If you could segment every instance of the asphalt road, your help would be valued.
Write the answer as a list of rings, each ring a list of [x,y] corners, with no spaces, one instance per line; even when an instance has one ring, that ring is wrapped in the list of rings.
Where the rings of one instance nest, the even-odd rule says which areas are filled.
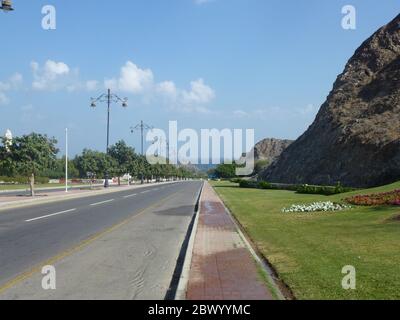
[[[0,299],[162,299],[168,290],[181,248],[194,213],[194,208],[202,183],[198,181],[169,184],[162,184],[107,194],[75,199],[0,212]],[[44,291],[41,287],[41,266],[47,262],[55,266],[57,271],[57,290]]]

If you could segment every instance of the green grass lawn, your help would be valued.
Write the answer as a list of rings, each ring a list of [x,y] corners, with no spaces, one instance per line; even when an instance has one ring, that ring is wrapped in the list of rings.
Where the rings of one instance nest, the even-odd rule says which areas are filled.
[[[333,196],[303,195],[288,191],[247,189],[238,188],[236,184],[228,182],[213,182],[214,187],[231,211],[240,222],[259,249],[275,268],[281,278],[292,290],[297,299],[400,299],[400,220],[392,219],[400,213],[400,208],[392,207],[355,207],[349,210],[333,213],[281,213],[282,208],[295,204],[325,201],[339,202],[349,195],[393,190],[400,187],[400,182],[383,187]],[[357,289],[347,291],[342,288],[341,283],[343,277],[342,268],[347,265],[355,266],[357,274]]]

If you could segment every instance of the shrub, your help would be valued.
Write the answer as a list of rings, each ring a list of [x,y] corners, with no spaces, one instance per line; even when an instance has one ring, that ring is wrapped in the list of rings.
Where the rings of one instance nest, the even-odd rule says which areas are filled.
[[[258,187],[258,188],[263,189],[271,189],[273,188],[271,184],[267,182],[263,181],[261,182],[259,182]]]
[[[245,180],[241,180],[239,184],[240,188],[258,188],[258,182],[256,181]]]
[[[331,195],[343,193],[353,191],[353,189],[344,187],[339,183],[334,187],[332,186],[322,186],[306,185],[308,184],[302,185],[297,187],[297,193],[304,194],[312,194],[327,195]]]
[[[310,185],[304,184],[306,185],[285,184],[271,183],[264,181],[259,182],[246,180],[241,180],[238,185],[242,188],[255,188],[262,189],[281,190],[296,191],[297,193],[306,194],[331,195],[347,192],[353,191],[353,189],[344,187],[340,185],[340,182],[336,187],[332,186],[316,186]]]
[[[30,182],[29,181],[28,177],[22,176],[9,177],[1,176],[0,178],[0,182],[4,183],[5,184],[27,184]],[[35,177],[35,184],[46,184],[49,182],[49,178],[47,177]]]

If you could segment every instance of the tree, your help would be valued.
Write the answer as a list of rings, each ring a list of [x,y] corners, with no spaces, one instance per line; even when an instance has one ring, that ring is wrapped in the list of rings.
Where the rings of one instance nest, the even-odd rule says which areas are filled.
[[[94,174],[99,177],[104,175],[105,172],[114,173],[114,171],[117,167],[115,160],[110,156],[102,152],[95,151],[87,149],[84,149],[81,155],[75,157],[74,162],[76,167],[79,172],[80,177],[86,177],[89,172]]]
[[[51,179],[57,179],[64,178],[65,176],[65,155],[64,157],[56,159],[54,166],[51,167],[44,170],[40,172],[40,176],[47,177]],[[69,159],[68,162],[68,176],[71,178],[77,178],[81,175],[79,175],[79,171],[76,169],[74,161]]]
[[[38,173],[54,166],[56,161],[56,157],[58,150],[56,147],[57,140],[53,138],[49,138],[45,135],[34,133],[14,138],[10,144],[6,148],[4,144],[5,142],[3,138],[3,145],[0,149],[0,159],[1,167],[11,176],[19,175],[28,176],[30,188],[31,196],[35,195],[34,189],[35,177]]]
[[[118,185],[120,185],[120,177],[125,174],[129,172],[129,166],[135,159],[135,150],[131,147],[127,146],[125,142],[122,140],[109,148],[109,154],[115,161],[117,165],[113,171],[118,175]]]
[[[218,165],[215,169],[215,176],[218,178],[227,179],[232,178],[236,176],[236,166],[233,162],[233,164],[222,164]]]

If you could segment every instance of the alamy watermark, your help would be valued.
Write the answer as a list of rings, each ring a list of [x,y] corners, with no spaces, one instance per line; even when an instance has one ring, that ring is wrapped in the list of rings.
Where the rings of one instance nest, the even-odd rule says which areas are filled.
[[[353,266],[349,265],[342,267],[342,274],[346,274],[345,275],[342,279],[342,288],[345,290],[356,290],[356,268]]]
[[[46,290],[56,290],[56,270],[54,266],[50,265],[46,265],[45,267],[44,265],[41,271],[41,272],[43,276],[41,284],[43,289]]]
[[[51,5],[46,5],[42,7],[42,11],[41,11],[44,16],[42,19],[42,28],[45,30],[56,30],[57,26],[56,15],[56,10],[55,6]]]
[[[42,28],[45,30],[56,30],[57,26],[56,13],[56,6],[48,4],[42,7],[41,13],[44,15],[41,22]],[[355,30],[357,25],[356,9],[354,5],[347,5],[343,6],[341,11],[344,16],[342,17],[341,21],[341,25],[343,29],[348,30]]]
[[[341,24],[343,29],[346,30],[356,30],[357,23],[356,18],[356,8],[352,5],[347,5],[342,7],[342,13],[344,16],[342,19]]]
[[[215,129],[201,129],[199,132],[193,129],[187,129],[178,130],[178,121],[170,121],[168,133],[161,129],[153,129],[147,133],[146,141],[152,143],[146,152],[146,158],[150,164],[164,164],[169,163],[175,165],[181,164],[186,165],[190,164],[194,165],[225,164],[230,164],[234,163],[237,165],[236,176],[247,176],[252,174],[254,170],[254,155],[255,133],[254,129],[225,129],[221,130]]]

